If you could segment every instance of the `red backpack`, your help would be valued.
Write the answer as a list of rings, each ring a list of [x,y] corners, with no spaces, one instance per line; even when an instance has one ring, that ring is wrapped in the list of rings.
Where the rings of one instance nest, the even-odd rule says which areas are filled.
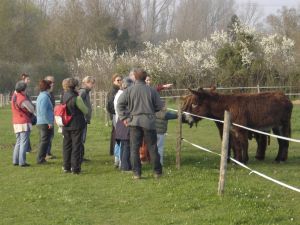
[[[72,119],[72,115],[68,115],[67,110],[67,104],[72,98],[71,96],[70,100],[69,98],[66,103],[62,103],[55,106],[54,109],[54,114],[55,120],[57,125],[61,127],[64,126],[68,125]]]

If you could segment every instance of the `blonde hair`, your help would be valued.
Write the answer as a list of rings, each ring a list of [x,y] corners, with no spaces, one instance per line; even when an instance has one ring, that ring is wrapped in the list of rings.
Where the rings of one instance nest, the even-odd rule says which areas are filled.
[[[91,76],[87,76],[83,78],[82,83],[95,83],[96,80],[94,80],[96,79]]]
[[[49,81],[54,82],[55,78],[53,77],[55,76],[49,75],[45,77],[44,80],[48,80]]]
[[[62,81],[62,86],[65,92],[66,91],[67,91],[71,89],[75,89],[76,85],[77,87],[79,83],[77,79],[73,78],[67,78]]]

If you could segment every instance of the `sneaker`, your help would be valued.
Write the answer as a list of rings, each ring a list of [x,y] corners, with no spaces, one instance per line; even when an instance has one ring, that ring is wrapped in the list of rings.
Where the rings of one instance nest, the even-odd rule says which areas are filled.
[[[71,170],[70,169],[66,169],[63,167],[62,166],[62,171],[65,173],[71,173]]]
[[[114,167],[117,168],[119,168],[119,161],[115,161],[114,163]]]
[[[19,166],[24,167],[29,167],[31,165],[27,163],[24,164]]]
[[[56,159],[56,156],[55,156],[51,154],[47,154],[46,157],[47,161],[49,159]]]
[[[141,175],[133,175],[133,179],[136,180],[137,180],[141,179]]]

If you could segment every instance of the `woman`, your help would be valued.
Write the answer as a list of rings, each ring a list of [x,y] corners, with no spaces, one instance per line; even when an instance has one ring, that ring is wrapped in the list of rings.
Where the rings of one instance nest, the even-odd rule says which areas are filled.
[[[116,95],[114,101],[114,106],[116,114],[115,119],[116,127],[115,131],[116,133],[115,137],[116,141],[116,145],[118,145],[119,149],[120,149],[118,157],[120,162],[119,164],[119,168],[123,171],[131,171],[132,167],[131,168],[130,155],[130,150],[129,131],[129,127],[126,127],[123,122],[118,118],[119,116],[116,109],[117,109],[117,105],[119,97],[121,96],[125,89],[133,85],[133,81],[128,77],[127,77],[123,79],[122,85],[122,89],[119,90]]]
[[[72,115],[72,119],[71,119],[70,123],[63,127],[63,137],[64,135],[63,144],[63,168],[64,172],[71,172],[74,174],[80,174],[81,170],[81,160],[82,138],[83,131],[85,127],[86,122],[85,121],[85,116],[88,112],[88,108],[85,105],[82,99],[78,94],[75,87],[78,87],[78,80],[72,78],[68,78],[63,80],[62,84],[64,92],[62,96],[62,103],[67,104],[67,111],[68,115]]]
[[[112,121],[111,139],[110,142],[110,152],[109,150],[110,155],[114,155],[115,139],[115,122],[114,116],[115,118],[114,99],[116,94],[121,87],[122,83],[122,76],[118,74],[114,74],[112,77],[112,89],[108,92],[107,96],[107,100],[106,109],[110,116],[110,118]]]
[[[30,166],[26,161],[26,152],[28,148],[29,144],[29,140],[30,132],[32,128],[31,119],[30,120],[31,114],[34,114],[34,107],[27,98],[25,91],[26,91],[27,85],[24,81],[19,81],[16,85],[15,91],[12,97],[11,104],[12,114],[12,118],[14,131],[16,135],[16,142],[13,153],[13,165],[18,166],[25,167]]]
[[[41,80],[39,84],[40,93],[37,99],[36,112],[37,110],[37,126],[40,132],[40,143],[39,152],[37,158],[37,162],[38,164],[42,164],[46,162],[46,157],[48,149],[48,146],[52,145],[51,144],[51,139],[53,131],[54,125],[54,120],[53,107],[49,91],[51,90],[51,83],[53,82],[46,80]]]
[[[85,127],[83,131],[82,140],[83,143],[81,153],[81,158],[82,162],[85,161],[89,161],[89,159],[83,157],[85,152],[84,146],[86,139],[88,124],[90,124],[92,115],[92,106],[90,100],[90,94],[89,94],[93,88],[96,82],[94,78],[90,76],[86,76],[82,81],[82,86],[79,90],[79,96],[80,96],[87,107],[88,108],[88,112],[86,116],[85,115],[86,124],[85,122]]]

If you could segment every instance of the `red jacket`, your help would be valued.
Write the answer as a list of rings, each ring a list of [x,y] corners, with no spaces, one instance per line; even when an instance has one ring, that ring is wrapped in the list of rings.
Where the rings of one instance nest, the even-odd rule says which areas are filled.
[[[11,101],[12,117],[13,124],[20,124],[31,123],[31,121],[28,115],[30,113],[24,108],[20,109],[23,102],[24,101],[28,99],[24,93],[19,93],[15,92],[12,97]]]

